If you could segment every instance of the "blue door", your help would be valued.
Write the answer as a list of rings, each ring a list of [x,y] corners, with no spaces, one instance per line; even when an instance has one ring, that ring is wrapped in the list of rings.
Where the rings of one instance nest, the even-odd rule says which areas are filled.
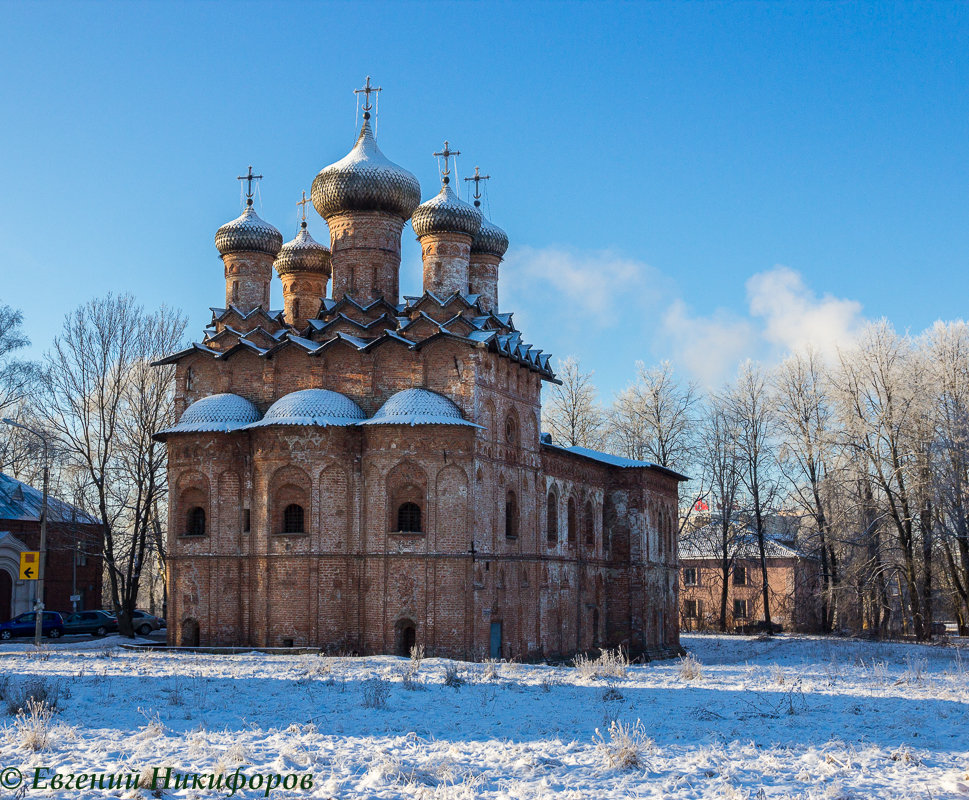
[[[498,622],[492,622],[490,628],[490,657],[496,659],[501,658],[502,636],[502,624],[499,620]]]

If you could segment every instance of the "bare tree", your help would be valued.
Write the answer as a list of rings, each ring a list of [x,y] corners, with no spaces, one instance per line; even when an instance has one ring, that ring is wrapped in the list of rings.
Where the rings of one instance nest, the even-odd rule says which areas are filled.
[[[111,597],[123,635],[133,635],[131,617],[135,606],[155,511],[165,492],[165,449],[151,436],[170,419],[174,376],[171,367],[153,369],[149,363],[178,347],[185,327],[184,316],[167,308],[148,314],[129,295],[109,296],[85,303],[66,317],[63,329],[47,355],[41,411],[49,427],[56,434],[63,456],[74,468],[86,507],[102,525],[102,550],[110,585]]]
[[[766,542],[768,516],[773,509],[778,489],[775,477],[776,457],[774,436],[776,419],[769,390],[768,376],[760,366],[747,362],[742,366],[737,380],[727,393],[724,399],[735,435],[740,464],[741,483],[745,491],[748,511],[757,538],[761,571],[762,593],[766,631],[771,633],[770,595],[769,578],[767,569]]]
[[[21,311],[0,303],[0,417],[8,417],[22,423],[32,423],[29,402],[29,397],[38,377],[37,365],[17,357],[18,352],[29,345],[29,340],[22,330],[23,319]],[[31,482],[42,473],[37,455],[39,444],[35,437],[19,429],[8,426],[0,426],[0,470],[9,471],[17,478]]]
[[[562,385],[552,386],[548,403],[542,405],[542,425],[555,441],[566,446],[600,447],[605,426],[605,416],[596,399],[596,389],[592,381],[593,372],[582,372],[578,362],[573,356],[559,362],[558,375]]]

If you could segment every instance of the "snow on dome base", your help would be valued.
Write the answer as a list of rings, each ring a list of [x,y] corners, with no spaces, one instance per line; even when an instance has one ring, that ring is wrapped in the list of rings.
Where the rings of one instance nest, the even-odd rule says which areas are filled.
[[[321,389],[308,389],[290,393],[279,399],[267,411],[263,419],[246,426],[251,428],[275,425],[328,426],[347,426],[354,425],[367,418],[365,413],[353,400],[337,392]]]
[[[401,391],[391,396],[372,418],[358,423],[362,425],[419,425],[434,424],[467,426],[479,428],[483,427],[464,419],[460,409],[449,399],[429,390],[415,388]]]
[[[248,400],[238,395],[230,393],[221,393],[202,398],[190,405],[183,413],[178,423],[172,427],[159,432],[159,435],[164,434],[195,432],[227,432],[234,431],[260,419],[260,414],[255,405]]]

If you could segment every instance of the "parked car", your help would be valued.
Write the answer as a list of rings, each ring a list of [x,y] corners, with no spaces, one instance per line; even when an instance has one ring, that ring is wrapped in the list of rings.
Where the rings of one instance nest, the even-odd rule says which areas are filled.
[[[33,636],[35,632],[35,612],[27,612],[11,620],[0,624],[0,639],[7,640],[17,637],[26,637]],[[59,638],[63,633],[65,623],[60,613],[44,610],[42,622],[42,635],[52,638]]]
[[[135,632],[145,637],[153,631],[166,627],[165,620],[157,617],[141,610],[135,610],[132,615],[132,621]]]
[[[109,633],[118,631],[117,618],[103,611],[82,611],[65,616],[64,629],[64,634],[90,634],[94,636],[103,636]]]

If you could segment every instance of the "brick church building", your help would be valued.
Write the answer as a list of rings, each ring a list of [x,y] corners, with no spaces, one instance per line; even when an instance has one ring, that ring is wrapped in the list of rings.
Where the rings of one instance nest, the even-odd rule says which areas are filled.
[[[382,155],[371,127],[368,83],[363,125],[350,153],[319,172],[312,184],[312,204],[329,226],[329,248],[313,240],[304,223],[289,243],[252,209],[251,170],[247,205],[241,216],[219,228],[214,240],[225,266],[225,304],[215,310],[203,341],[158,363],[176,365],[177,425],[159,434],[168,444],[171,497],[169,535],[169,635],[173,644],[318,647],[333,651],[406,654],[416,642],[432,654],[466,658],[541,658],[622,645],[634,656],[678,653],[676,520],[679,474],[649,464],[553,443],[540,432],[541,383],[556,381],[548,355],[526,343],[499,297],[499,267],[509,243],[506,234],[453,191],[447,142],[440,192],[423,204],[417,178]],[[409,220],[422,249],[423,294],[399,297],[402,231]],[[268,307],[274,269],[282,282],[283,310]]]

